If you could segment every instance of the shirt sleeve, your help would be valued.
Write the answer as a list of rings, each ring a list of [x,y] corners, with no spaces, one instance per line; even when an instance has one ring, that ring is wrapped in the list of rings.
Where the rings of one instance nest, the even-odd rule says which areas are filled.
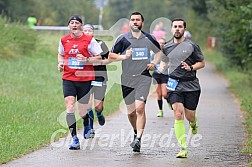
[[[152,50],[155,54],[161,50],[159,43],[156,41],[155,37],[151,35],[151,38],[149,38],[152,43]]]
[[[58,54],[63,55],[64,55],[64,48],[61,41],[60,39],[58,49]]]
[[[98,55],[102,53],[102,50],[100,45],[93,37],[88,47],[88,50],[91,55],[94,56]]]
[[[200,48],[197,44],[193,44],[194,49],[193,56],[196,61],[203,61],[204,59],[204,57]]]
[[[106,44],[102,41],[99,41],[102,43],[100,45],[103,51],[101,54],[103,60],[104,59],[108,59],[109,51],[109,50]]]
[[[167,47],[165,46],[164,45],[163,51],[164,55],[161,57],[161,61],[166,62],[170,61],[169,60],[168,56],[166,55],[168,55],[167,51]]]
[[[111,51],[113,53],[120,54],[124,54],[127,48],[131,45],[130,42],[129,43],[125,37],[124,39],[124,34],[123,36],[122,34],[118,36],[117,39],[116,39]]]

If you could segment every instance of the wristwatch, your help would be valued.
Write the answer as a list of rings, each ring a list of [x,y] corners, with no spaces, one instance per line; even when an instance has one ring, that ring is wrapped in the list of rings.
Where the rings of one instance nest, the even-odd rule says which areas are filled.
[[[88,56],[86,59],[86,62],[90,62],[88,61],[90,60]]]
[[[193,66],[191,64],[190,68],[192,72],[193,70]]]

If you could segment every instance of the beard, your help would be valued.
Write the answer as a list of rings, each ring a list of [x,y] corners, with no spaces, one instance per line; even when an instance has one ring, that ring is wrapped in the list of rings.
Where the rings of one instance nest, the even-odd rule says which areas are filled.
[[[141,31],[142,27],[142,25],[138,25],[140,26],[134,25],[130,27],[132,28],[131,29],[133,32],[137,32]],[[137,26],[138,27],[134,27],[136,26]]]
[[[174,36],[174,38],[179,39],[183,37],[184,33],[175,33]]]

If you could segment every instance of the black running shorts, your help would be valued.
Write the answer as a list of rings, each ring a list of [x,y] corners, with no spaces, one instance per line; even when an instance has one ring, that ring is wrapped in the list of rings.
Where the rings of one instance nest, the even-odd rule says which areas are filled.
[[[165,83],[165,85],[168,81],[168,75],[161,74],[155,73],[154,72],[152,76],[153,78],[153,84],[161,84]]]
[[[171,105],[177,102],[183,103],[184,107],[187,109],[192,110],[196,110],[198,104],[201,91],[199,90],[197,91],[186,92],[172,91],[168,91],[168,101]]]
[[[80,103],[84,104],[88,104],[90,96],[91,82],[91,81],[80,82],[76,81],[63,80],[63,90],[64,98],[70,96],[72,96],[77,97],[77,101]]]

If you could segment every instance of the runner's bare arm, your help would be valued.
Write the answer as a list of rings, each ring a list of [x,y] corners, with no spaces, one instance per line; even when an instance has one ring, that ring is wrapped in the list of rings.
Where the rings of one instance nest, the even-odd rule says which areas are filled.
[[[83,62],[86,64],[101,63],[99,62],[103,59],[102,58],[100,54],[94,56],[88,57],[86,57],[81,54],[77,54],[77,56],[76,56],[78,61]]]
[[[156,66],[160,61],[163,54],[162,51],[160,51],[156,53],[154,57],[154,59],[151,63],[147,65],[147,70],[154,70]]]
[[[188,65],[186,62],[182,61],[181,63],[182,67],[181,68],[185,69],[187,71],[193,71],[198,70],[202,68],[204,68],[205,64],[204,59],[203,61],[197,62],[196,63],[192,65]]]
[[[160,63],[160,67],[158,69],[158,73],[162,73],[163,72],[167,69],[168,69],[168,62],[161,61]]]
[[[132,55],[132,48],[127,50],[126,51],[125,55],[121,55],[114,53],[110,52],[108,58],[109,56],[109,60],[114,61],[119,61],[124,60],[128,58]]]
[[[64,68],[64,55],[58,54],[58,63],[57,68],[59,72],[62,72]]]

